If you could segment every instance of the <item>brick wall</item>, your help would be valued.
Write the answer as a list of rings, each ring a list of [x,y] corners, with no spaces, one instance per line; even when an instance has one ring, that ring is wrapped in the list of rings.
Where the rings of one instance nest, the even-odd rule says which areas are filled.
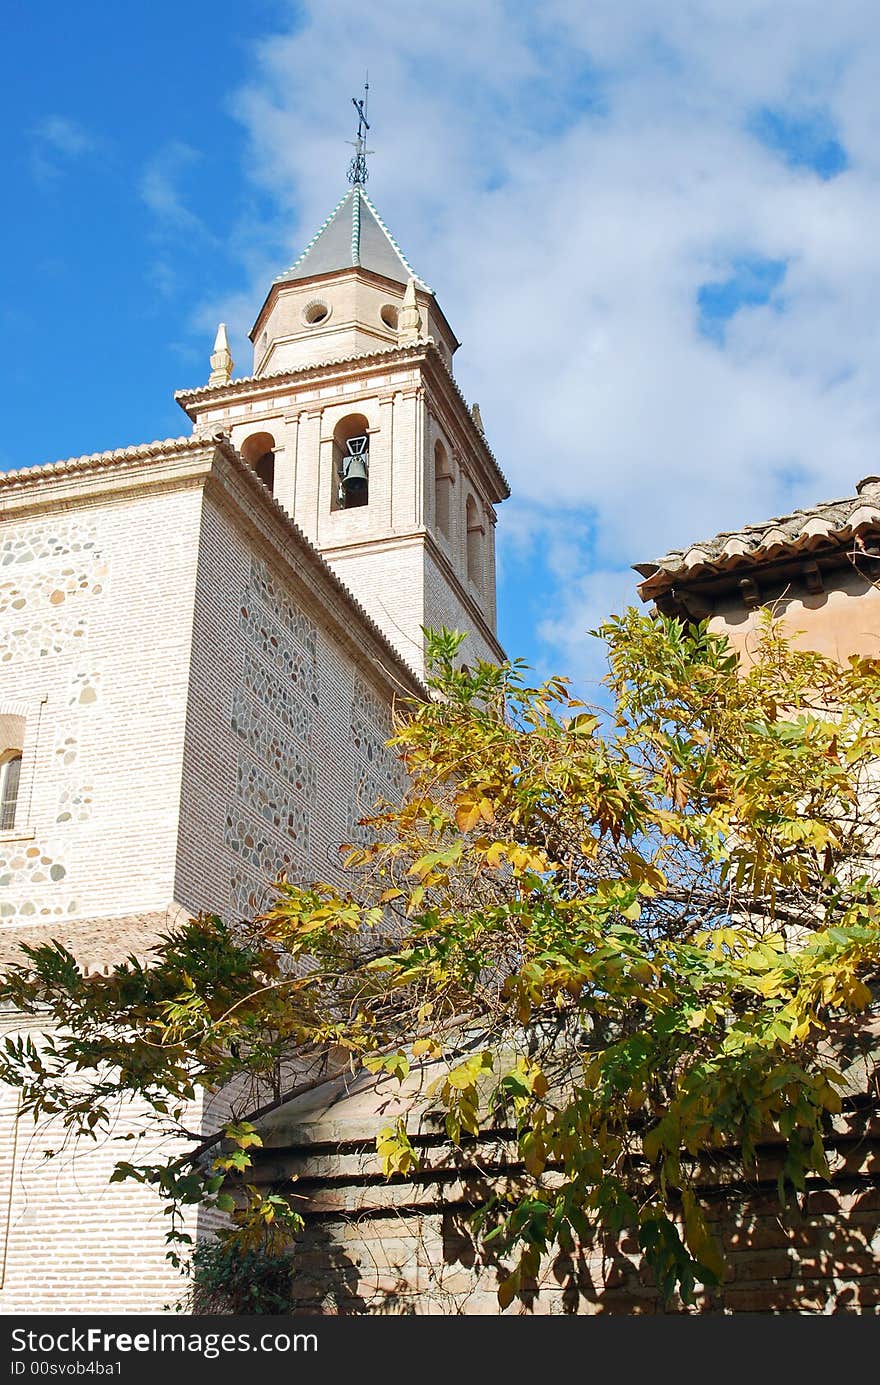
[[[126,1114],[124,1126],[100,1133],[96,1141],[80,1140],[65,1148],[64,1133],[58,1120],[43,1120],[37,1126],[29,1115],[17,1120],[18,1094],[0,1086],[0,1313],[158,1312],[184,1297],[185,1281],[165,1258],[166,1217],[153,1191],[135,1183],[109,1184],[109,1176],[118,1159],[148,1159],[154,1145],[147,1140],[122,1144],[113,1138],[120,1130],[142,1129],[137,1110]],[[38,1025],[18,1022],[15,1031],[39,1033]],[[59,1151],[47,1161],[45,1151]]]
[[[294,1301],[298,1312],[322,1313],[498,1314],[497,1285],[513,1265],[483,1257],[469,1227],[469,1214],[492,1194],[502,1198],[525,1186],[513,1143],[502,1133],[456,1154],[412,1095],[425,1079],[411,1076],[401,1097],[395,1085],[368,1078],[328,1084],[267,1121],[258,1179],[281,1187],[294,1175],[307,1223],[295,1254]],[[553,1255],[525,1299],[505,1309],[506,1314],[809,1313],[877,1313],[880,1299],[880,1109],[855,1100],[832,1123],[828,1138],[830,1181],[812,1179],[796,1203],[783,1208],[776,1189],[782,1154],[772,1143],[763,1148],[753,1177],[744,1182],[734,1163],[718,1155],[707,1168],[700,1189],[709,1224],[725,1252],[729,1266],[722,1286],[699,1292],[693,1305],[662,1302],[632,1234],[599,1236],[572,1255]],[[423,1166],[418,1176],[385,1178],[375,1152],[375,1132],[403,1115]]]

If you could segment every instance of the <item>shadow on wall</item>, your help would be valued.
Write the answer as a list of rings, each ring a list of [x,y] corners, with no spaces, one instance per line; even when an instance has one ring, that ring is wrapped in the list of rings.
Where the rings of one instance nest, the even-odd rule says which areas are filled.
[[[634,1236],[601,1237],[569,1254],[559,1253],[549,1261],[540,1281],[527,1282],[508,1314],[614,1314],[877,1313],[880,1306],[880,1276],[872,1245],[880,1218],[880,1189],[862,1188],[848,1196],[843,1188],[806,1193],[802,1208],[783,1212],[774,1191],[759,1194],[732,1220],[728,1202],[709,1208],[709,1220],[729,1259],[726,1282],[716,1289],[700,1289],[693,1304],[684,1304],[677,1296],[663,1304],[650,1271],[641,1262]],[[348,1222],[340,1242],[341,1223],[311,1225],[296,1252],[290,1308],[298,1313],[325,1315],[498,1314],[497,1285],[514,1268],[511,1262],[482,1253],[471,1229],[467,1210],[449,1210],[425,1219],[426,1238],[414,1237],[409,1216],[400,1217],[399,1236],[370,1237],[370,1219]]]

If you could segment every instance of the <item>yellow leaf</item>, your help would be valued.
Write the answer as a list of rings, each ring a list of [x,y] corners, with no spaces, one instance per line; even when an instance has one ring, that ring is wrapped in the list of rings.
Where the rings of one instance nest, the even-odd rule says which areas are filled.
[[[455,817],[456,824],[461,831],[468,832],[476,826],[481,817],[479,804],[465,800],[460,802],[456,810]]]
[[[540,1099],[547,1095],[549,1088],[549,1084],[545,1074],[539,1069],[534,1074],[531,1081],[531,1087],[534,1094]]]
[[[485,861],[488,866],[493,869],[499,868],[503,862],[505,857],[507,848],[505,843],[499,842],[494,842],[489,847],[485,853]]]

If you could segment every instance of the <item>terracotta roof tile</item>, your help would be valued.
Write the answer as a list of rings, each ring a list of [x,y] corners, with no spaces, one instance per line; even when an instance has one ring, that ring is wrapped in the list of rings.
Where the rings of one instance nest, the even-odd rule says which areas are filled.
[[[175,904],[163,910],[106,918],[9,925],[0,929],[0,967],[25,960],[19,948],[22,943],[34,946],[57,941],[73,954],[84,974],[109,974],[116,965],[133,955],[143,963],[148,961],[152,949],[163,934],[185,922],[191,916]]]
[[[808,509],[801,509],[732,531],[724,531],[711,538],[668,553],[655,562],[635,564],[635,569],[645,579],[638,588],[642,600],[650,600],[676,583],[750,567],[769,559],[810,553],[829,545],[838,546],[865,532],[880,530],[880,476],[868,476],[858,483],[855,496],[820,503]]]

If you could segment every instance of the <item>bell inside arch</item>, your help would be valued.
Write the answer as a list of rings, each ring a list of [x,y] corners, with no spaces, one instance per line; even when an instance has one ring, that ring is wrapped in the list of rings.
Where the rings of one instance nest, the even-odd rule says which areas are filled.
[[[368,474],[369,470],[368,435],[362,435],[348,439],[346,443],[347,453],[341,460],[340,471],[340,498],[346,509],[366,504],[368,499]]]

